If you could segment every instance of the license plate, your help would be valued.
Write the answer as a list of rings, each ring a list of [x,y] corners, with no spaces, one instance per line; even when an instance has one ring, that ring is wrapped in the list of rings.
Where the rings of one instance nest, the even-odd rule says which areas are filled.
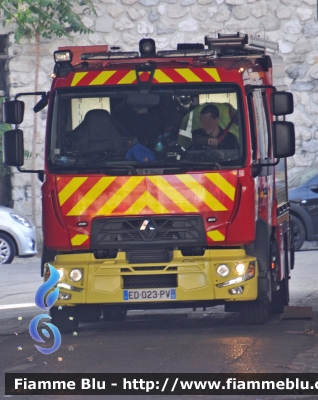
[[[155,301],[172,300],[176,300],[176,289],[174,288],[168,289],[170,288],[164,288],[160,289],[129,289],[131,290],[125,289],[123,292],[124,297],[124,301]]]

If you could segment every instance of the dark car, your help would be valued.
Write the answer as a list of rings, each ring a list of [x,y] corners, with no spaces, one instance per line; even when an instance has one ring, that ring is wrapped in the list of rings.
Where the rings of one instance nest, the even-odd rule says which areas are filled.
[[[288,196],[291,207],[290,212],[292,216],[294,236],[294,243],[295,251],[299,250],[305,241],[318,241],[318,165],[314,165],[303,169],[288,179]]]

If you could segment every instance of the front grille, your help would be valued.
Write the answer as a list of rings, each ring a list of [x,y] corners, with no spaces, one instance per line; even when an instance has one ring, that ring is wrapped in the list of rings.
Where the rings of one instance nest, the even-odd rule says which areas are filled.
[[[151,251],[140,250],[132,251],[127,251],[126,254],[126,258],[128,262],[128,263],[132,264],[141,263],[169,263],[172,259],[173,255],[172,251],[166,250],[156,250],[152,249]]]
[[[133,267],[133,270],[138,271],[161,271],[165,269],[165,266],[151,267],[152,266],[148,267]]]
[[[123,276],[124,289],[132,289],[153,288],[173,288],[177,287],[177,274],[169,274],[165,275],[161,275],[148,275],[142,276],[144,275],[134,276]]]
[[[163,253],[151,255],[153,248],[162,246],[171,248],[185,246],[206,246],[206,236],[203,221],[200,216],[181,216],[141,217],[119,218],[100,218],[92,220],[92,231],[91,246],[92,250],[119,248],[124,250],[139,247],[144,248],[148,244],[153,247],[137,254],[132,254],[132,258],[137,257],[129,263],[136,263],[143,262],[142,257],[145,262],[169,262],[167,253],[164,260]]]

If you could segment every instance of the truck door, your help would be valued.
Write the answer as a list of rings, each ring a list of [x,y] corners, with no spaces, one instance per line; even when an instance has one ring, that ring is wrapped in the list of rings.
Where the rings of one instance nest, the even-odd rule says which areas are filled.
[[[253,149],[253,161],[256,165],[260,163],[265,164],[271,162],[271,134],[267,98],[265,89],[255,89],[249,93],[249,104],[250,110],[251,126]],[[257,191],[258,212],[262,219],[271,224],[272,212],[273,186],[273,167],[263,167],[259,175],[255,179],[255,183]]]

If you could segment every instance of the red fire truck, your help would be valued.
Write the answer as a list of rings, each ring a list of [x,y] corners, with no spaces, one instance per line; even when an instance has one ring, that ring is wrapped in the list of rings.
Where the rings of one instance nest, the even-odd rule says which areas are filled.
[[[288,280],[294,262],[289,205],[287,197],[286,157],[293,156],[295,149],[294,124],[285,120],[285,115],[293,113],[293,96],[284,90],[284,65],[276,43],[250,34],[219,34],[217,38],[205,37],[205,43],[182,43],[174,50],[157,50],[153,39],[141,39],[138,51],[124,52],[117,48],[98,46],[59,48],[54,54],[55,63],[50,93],[36,93],[43,96],[33,111],[38,112],[48,104],[44,171],[23,171],[23,132],[17,126],[4,134],[5,164],[19,167],[21,172],[37,172],[42,181],[43,237],[42,275],[46,281],[49,276],[49,263],[60,272],[59,297],[51,311],[52,322],[63,331],[73,331],[80,321],[123,319],[128,310],[145,309],[225,306],[225,311],[239,312],[244,324],[264,324],[268,312],[280,313],[289,300]],[[23,121],[24,103],[17,98],[26,94],[22,93],[5,103],[5,121],[18,125]],[[280,162],[284,165],[278,184],[275,178],[275,167]]]

